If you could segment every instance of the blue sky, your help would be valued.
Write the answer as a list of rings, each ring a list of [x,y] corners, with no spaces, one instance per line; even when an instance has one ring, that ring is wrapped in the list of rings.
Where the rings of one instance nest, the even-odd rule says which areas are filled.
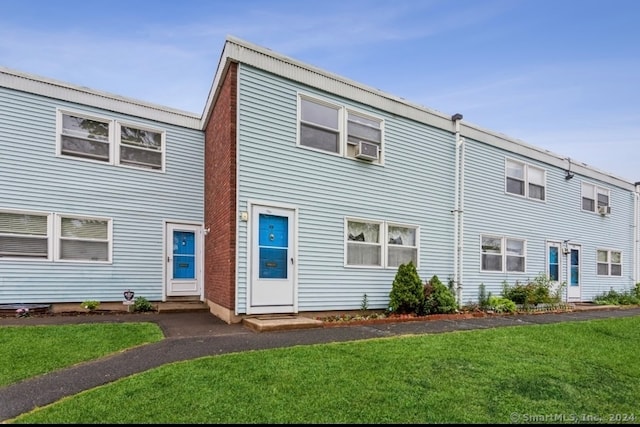
[[[639,0],[179,0],[112,0],[105,2],[86,0],[0,0],[0,66],[199,114],[203,109],[225,39],[228,34],[446,114],[462,113],[466,122],[512,137],[633,182],[640,181],[640,9]]]

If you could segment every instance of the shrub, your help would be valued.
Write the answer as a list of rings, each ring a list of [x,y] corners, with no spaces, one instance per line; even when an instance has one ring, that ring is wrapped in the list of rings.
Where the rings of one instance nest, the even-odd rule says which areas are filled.
[[[488,300],[488,307],[492,310],[498,313],[514,313],[516,310],[516,306],[515,302],[511,300],[504,297],[496,296],[491,296]]]
[[[150,302],[145,298],[141,296],[135,298],[134,303],[134,311],[138,312],[142,312],[153,311],[154,307],[152,303]]]
[[[503,289],[502,296],[512,301],[517,304],[521,304],[525,308],[532,305],[534,306],[539,304],[558,303],[561,299],[561,295],[564,284],[554,289],[553,283],[545,274],[539,274],[533,281],[529,281],[525,284],[521,284],[517,280],[512,287],[505,280],[503,283]]]
[[[87,300],[81,303],[81,307],[89,310],[92,311],[96,309],[97,309],[100,304],[100,302],[95,300]]]
[[[424,299],[422,282],[419,276],[415,266],[411,260],[409,263],[400,265],[394,279],[389,297],[389,311],[402,314],[407,313],[418,313],[422,306]]]
[[[479,307],[482,311],[487,309],[489,305],[488,301],[491,296],[492,296],[491,292],[486,292],[486,288],[483,282],[479,286],[479,290],[478,303]]]
[[[423,287],[424,301],[424,305],[421,312],[425,314],[436,313],[451,313],[457,310],[457,304],[453,293],[450,288],[443,284],[435,274]]]
[[[619,292],[612,289],[599,295],[594,298],[594,303],[601,305],[633,305],[640,304],[640,284],[636,284],[634,289],[626,291]]]
[[[363,296],[361,303],[360,310],[363,311],[367,311],[369,307],[368,297],[366,293]]]

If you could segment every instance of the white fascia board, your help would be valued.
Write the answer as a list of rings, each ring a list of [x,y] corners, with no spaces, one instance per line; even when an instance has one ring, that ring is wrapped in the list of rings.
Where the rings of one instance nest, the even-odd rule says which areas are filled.
[[[462,121],[461,126],[461,135],[470,139],[496,147],[512,153],[518,154],[524,157],[539,161],[560,169],[568,170],[570,168],[571,172],[603,182],[633,192],[635,191],[635,185],[627,180],[597,169],[571,158],[570,166],[567,157],[557,154],[545,149],[531,145],[519,140],[514,139],[501,134],[490,131]]]
[[[59,81],[0,67],[0,86],[15,90],[39,95],[51,98],[99,108],[111,111],[192,129],[200,129],[200,116],[195,114],[124,97],[83,87],[73,85]]]
[[[455,123],[449,115],[409,102],[402,98],[394,96],[280,54],[268,49],[231,36],[227,37],[205,108],[201,125],[203,129],[217,95],[218,87],[230,61],[249,65],[300,83],[377,108],[381,110],[447,131],[455,134]],[[562,169],[567,169],[569,165],[568,158],[503,135],[461,121],[461,135],[468,138],[543,162]],[[630,182],[606,172],[600,171],[583,163],[571,160],[571,171],[635,192],[635,185]]]

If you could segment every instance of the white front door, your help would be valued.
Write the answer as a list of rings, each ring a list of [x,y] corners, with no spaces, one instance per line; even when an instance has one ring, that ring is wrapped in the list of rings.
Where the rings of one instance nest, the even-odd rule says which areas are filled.
[[[295,259],[294,237],[295,229],[295,210],[265,206],[254,205],[251,209],[251,276],[248,313],[291,313],[295,311],[295,284],[294,275]]]
[[[568,244],[566,257],[567,257],[567,301],[570,302],[574,302],[581,301],[581,245]]]
[[[165,255],[166,269],[166,296],[195,296],[200,297],[201,293],[201,279],[202,275],[201,256],[201,227],[197,225],[173,223],[166,223],[166,235],[165,239],[166,243]]]

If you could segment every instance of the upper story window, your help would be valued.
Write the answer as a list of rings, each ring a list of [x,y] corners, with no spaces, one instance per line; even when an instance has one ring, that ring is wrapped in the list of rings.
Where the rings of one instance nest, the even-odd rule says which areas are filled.
[[[119,124],[120,131],[118,164],[159,170],[163,168],[163,133],[158,131],[149,130],[131,126],[127,126]]]
[[[383,151],[383,120],[343,106],[304,95],[299,95],[299,130],[298,145],[343,156],[381,164]]]
[[[525,272],[526,250],[526,244],[525,240],[504,237],[488,236],[481,236],[481,271],[510,272]]]
[[[13,212],[0,212],[0,258],[4,257],[8,257],[30,259],[50,259],[50,240],[49,235],[50,225],[49,214]]]
[[[68,156],[112,164],[157,170],[164,170],[164,150],[165,132],[143,126],[124,123],[114,120],[59,110],[58,115],[58,154],[62,156]]]
[[[418,263],[418,240],[419,230],[418,226],[395,224],[383,221],[352,219],[346,219],[345,246],[346,250],[345,259],[345,266],[388,267],[397,267],[412,261],[417,267]]]
[[[341,108],[310,100],[306,98],[301,98],[300,144],[305,146],[335,153],[340,153],[340,128],[339,123],[340,109]]]
[[[512,194],[543,201],[546,200],[546,174],[545,170],[525,163],[509,159],[506,159],[506,192]]]
[[[622,276],[622,254],[620,251],[606,250],[597,250],[597,275],[612,276]]]
[[[110,122],[84,117],[79,115],[62,113],[62,128],[60,138],[60,154],[107,162],[111,162],[111,150],[110,148],[113,130]]]
[[[582,210],[598,213],[602,213],[604,214],[609,213],[610,201],[610,190],[593,184],[583,182],[581,186],[582,190]]]

